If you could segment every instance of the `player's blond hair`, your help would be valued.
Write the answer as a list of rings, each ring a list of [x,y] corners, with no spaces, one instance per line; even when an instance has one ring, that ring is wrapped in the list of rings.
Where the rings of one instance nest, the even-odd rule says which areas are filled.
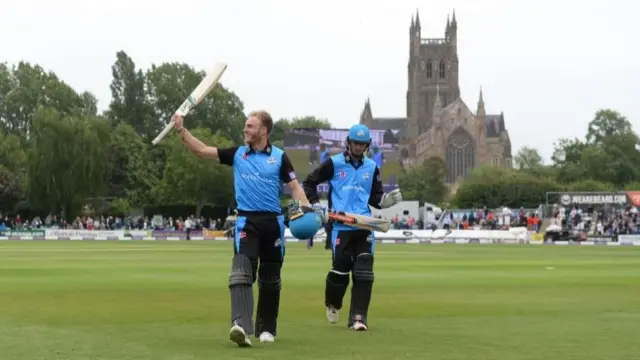
[[[268,136],[271,132],[273,127],[273,120],[271,116],[267,111],[263,110],[255,110],[257,111],[252,111],[249,115],[249,117],[254,117],[258,118],[259,121],[260,119],[261,124],[267,128],[267,134]]]

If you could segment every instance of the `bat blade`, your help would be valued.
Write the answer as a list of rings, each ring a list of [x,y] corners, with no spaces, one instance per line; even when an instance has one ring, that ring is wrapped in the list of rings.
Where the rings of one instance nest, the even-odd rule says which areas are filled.
[[[343,224],[366,230],[382,232],[386,232],[390,229],[390,224],[388,220],[381,219],[372,217],[366,216],[343,212],[330,212],[328,216],[329,219]]]
[[[219,81],[227,67],[225,63],[218,62],[192,92],[182,104],[175,113],[182,116],[185,116],[203,100],[215,87]],[[152,142],[153,145],[157,145],[162,139],[164,139],[169,132],[173,128],[174,124],[173,122],[169,122],[162,131]]]

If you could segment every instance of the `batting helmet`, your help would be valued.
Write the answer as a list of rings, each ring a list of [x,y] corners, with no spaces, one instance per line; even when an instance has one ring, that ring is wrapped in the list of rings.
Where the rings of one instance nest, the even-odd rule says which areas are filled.
[[[304,214],[289,221],[289,228],[292,235],[296,238],[301,240],[305,240],[313,238],[316,234],[322,225],[322,219],[316,212],[311,209],[303,208]]]
[[[347,141],[351,141],[365,143],[369,144],[371,141],[370,130],[366,125],[358,124],[351,127],[348,133]]]

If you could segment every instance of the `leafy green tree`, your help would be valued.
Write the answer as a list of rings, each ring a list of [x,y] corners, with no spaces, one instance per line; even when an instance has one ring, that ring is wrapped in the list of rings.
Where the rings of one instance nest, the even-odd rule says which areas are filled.
[[[75,215],[81,208],[85,198],[104,192],[108,173],[107,144],[108,144],[110,127],[108,122],[100,118],[65,115],[54,108],[41,108],[33,116],[33,129],[32,148],[29,154],[29,201],[35,208],[43,211],[60,212],[67,217]]]
[[[62,114],[70,114],[77,111],[83,107],[83,99],[68,85],[62,81],[52,72],[47,72],[40,66],[21,61],[16,65],[10,67],[5,63],[0,63],[0,113],[0,127],[5,133],[18,135],[22,139],[29,139],[32,126],[32,119],[35,112],[42,106],[54,108]]]
[[[112,123],[116,125],[122,122],[131,125],[142,138],[149,141],[154,138],[161,127],[158,121],[155,117],[153,105],[149,102],[145,89],[145,77],[143,71],[139,69],[137,71],[134,61],[123,51],[119,51],[116,55],[116,60],[112,68],[112,74],[113,78],[110,87],[112,96],[112,100],[105,114]]]
[[[555,150],[552,157],[553,165],[558,171],[558,178],[560,182],[566,183],[589,179],[612,184],[621,187],[630,182],[640,180],[640,153],[635,149],[639,139],[631,130],[631,124],[625,117],[612,110],[599,110],[589,124],[586,139],[582,141],[578,139],[560,139],[555,145]]]
[[[110,176],[108,184],[108,196],[113,197],[124,198],[128,199],[128,204],[139,207],[152,202],[150,190],[158,183],[158,175],[147,145],[142,138],[137,134],[132,126],[126,123],[120,123],[111,131],[107,153],[109,157],[110,169]]]
[[[16,205],[22,197],[23,195],[18,176],[0,163],[0,212],[13,210]]]
[[[154,133],[160,132],[172,115],[185,100],[206,75],[204,71],[197,71],[188,64],[180,63],[164,63],[157,66],[153,65],[145,74],[148,97],[154,109],[154,121],[150,127],[154,128]],[[242,132],[246,118],[243,112],[243,105],[238,96],[219,83],[214,89],[188,116],[185,120],[185,125],[190,128],[205,128],[214,133],[218,132],[238,144],[242,142]]]
[[[512,169],[489,166],[482,166],[475,169],[462,183],[454,196],[453,203],[460,208],[469,208],[486,206],[490,208],[495,208],[503,206],[516,207],[535,207],[546,202],[546,192],[563,191],[563,186],[552,180],[544,178],[540,179],[535,177],[530,174]]]
[[[199,158],[189,151],[177,136],[169,136],[165,141],[162,146],[166,148],[167,160],[162,179],[153,191],[153,195],[160,204],[183,204],[196,206],[196,216],[200,216],[200,212],[205,205],[220,206],[232,206],[234,199],[233,173],[231,167],[220,164],[214,160]],[[206,144],[223,148],[233,146],[231,141],[206,129],[195,129],[191,133]]]
[[[410,168],[405,172],[400,173],[398,180],[398,184],[403,194],[403,199],[408,200],[416,200],[422,203],[426,202],[434,204],[439,204],[447,197],[448,190],[445,184],[445,180],[446,168],[444,163],[441,158],[434,157],[426,160],[423,166],[415,166]]]
[[[275,122],[273,131],[270,138],[272,142],[284,141],[286,130],[298,128],[301,129],[331,129],[332,126],[328,119],[320,118],[313,116],[304,116],[302,117],[295,117],[291,119],[282,118]]]
[[[514,163],[517,169],[534,169],[543,165],[542,158],[537,149],[532,148],[524,146],[518,152],[514,158]]]

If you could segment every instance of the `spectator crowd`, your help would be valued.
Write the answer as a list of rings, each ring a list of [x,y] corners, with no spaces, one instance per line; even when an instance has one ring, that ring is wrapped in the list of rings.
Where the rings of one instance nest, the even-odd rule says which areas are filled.
[[[22,218],[19,214],[13,217],[0,213],[0,232],[11,229],[15,230],[28,229],[65,229],[88,230],[168,230],[177,231],[190,229],[193,230],[201,230],[205,229],[214,230],[223,230],[224,222],[220,219],[205,218],[203,217],[197,218],[192,215],[184,218],[180,217],[175,219],[172,217],[164,218],[160,217],[150,219],[149,217],[137,216],[122,217],[116,216],[80,216],[69,222],[63,217],[52,214],[50,214],[43,219],[38,216],[28,219]]]

